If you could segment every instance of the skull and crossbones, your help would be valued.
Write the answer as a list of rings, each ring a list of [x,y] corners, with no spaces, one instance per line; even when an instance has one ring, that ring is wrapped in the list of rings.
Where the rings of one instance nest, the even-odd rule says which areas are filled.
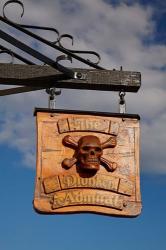
[[[63,139],[63,141],[62,141],[64,145],[71,148],[75,150],[74,156],[71,158],[65,158],[62,163],[62,166],[66,169],[70,169],[73,165],[77,163],[78,167],[83,170],[92,171],[96,171],[96,173],[99,169],[101,164],[105,167],[107,171],[109,171],[113,172],[117,167],[117,163],[113,162],[111,162],[103,157],[102,158],[103,152],[103,150],[107,148],[114,148],[116,145],[116,137],[114,136],[111,137],[103,143],[101,143],[99,138],[97,136],[91,135],[87,135],[82,137],[76,142],[70,135],[66,135]]]

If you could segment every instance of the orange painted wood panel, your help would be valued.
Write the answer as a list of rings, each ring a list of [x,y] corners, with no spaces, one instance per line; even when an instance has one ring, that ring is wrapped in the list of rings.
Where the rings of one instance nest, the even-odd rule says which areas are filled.
[[[142,206],[141,202],[139,168],[139,155],[140,121],[135,117],[122,117],[114,115],[95,114],[88,112],[81,113],[77,112],[69,113],[64,111],[52,112],[42,112],[42,110],[36,113],[37,131],[37,165],[34,201],[34,208],[38,213],[54,214],[77,213],[86,212],[125,217],[134,217],[140,214]]]

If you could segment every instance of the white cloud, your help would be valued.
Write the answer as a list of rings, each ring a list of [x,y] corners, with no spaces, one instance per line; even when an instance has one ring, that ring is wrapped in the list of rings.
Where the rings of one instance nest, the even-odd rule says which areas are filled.
[[[33,119],[29,117],[31,116],[25,114],[25,113],[20,114],[13,112],[13,114],[9,112],[5,113],[1,112],[1,116],[0,135],[0,143],[6,144],[13,148],[14,148],[20,151],[23,155],[23,160],[27,166],[31,167],[33,166],[34,168],[35,158],[35,149],[34,144],[35,146],[35,139],[34,126]]]
[[[144,168],[143,170],[149,172],[162,173],[160,174],[165,173],[166,163],[165,159],[166,159],[165,153],[166,145],[166,134],[165,130],[166,118],[166,113],[162,113],[159,117],[154,118],[154,119],[147,123],[144,123],[142,129],[142,145],[143,143],[142,152],[142,156]]]
[[[160,45],[152,43],[155,39],[156,25],[154,18],[155,9],[151,6],[147,7],[139,5],[133,1],[128,5],[121,1],[115,6],[109,4],[101,0],[72,0],[43,1],[28,0],[23,2],[25,3],[25,13],[22,22],[30,24],[45,25],[56,27],[62,33],[71,33],[75,38],[74,48],[81,49],[98,51],[102,58],[101,65],[109,69],[118,68],[123,64],[124,70],[136,70],[142,72],[142,87],[138,94],[126,94],[128,112],[134,113],[138,113],[143,117],[142,122],[143,126],[142,130],[143,158],[147,161],[144,171],[152,171],[158,173],[166,173],[165,161],[166,163],[165,152],[166,141],[164,135],[164,126],[166,111],[166,86],[165,88],[166,71],[162,69],[166,66],[166,46],[160,42]],[[25,94],[8,97],[4,97],[0,99],[0,111],[3,116],[3,121],[5,125],[1,126],[0,135],[0,143],[7,143],[21,151],[24,156],[25,164],[31,165],[33,161],[34,135],[34,129],[32,123],[33,119],[31,113],[34,106],[47,106],[47,95],[40,91],[29,94]],[[91,91],[80,91],[64,90],[58,99],[56,107],[72,109],[84,109],[117,112],[118,93],[114,93]],[[58,54],[40,44],[39,46],[40,50],[55,59]],[[20,38],[30,44],[33,40],[21,35]],[[14,19],[18,14],[17,8],[12,8]],[[48,39],[54,39],[54,34],[47,32]],[[21,113],[20,123],[18,127],[17,113]],[[70,41],[66,41],[67,46],[71,46]],[[156,144],[153,144],[153,134],[155,139]],[[82,64],[81,67],[86,67]],[[151,43],[146,42],[151,41]]]

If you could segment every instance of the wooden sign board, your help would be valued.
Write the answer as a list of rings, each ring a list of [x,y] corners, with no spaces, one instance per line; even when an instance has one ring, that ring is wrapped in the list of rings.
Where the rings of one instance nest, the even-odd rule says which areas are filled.
[[[35,190],[34,205],[35,210],[40,213],[57,214],[86,212],[97,213],[115,216],[128,217],[134,217],[140,214],[141,210],[140,182],[139,177],[139,116],[135,115],[103,113],[55,110],[36,109],[37,125],[37,169]]]

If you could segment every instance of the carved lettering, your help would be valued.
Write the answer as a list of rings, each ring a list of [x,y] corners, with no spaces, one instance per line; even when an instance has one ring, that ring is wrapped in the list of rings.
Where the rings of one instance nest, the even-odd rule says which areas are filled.
[[[108,120],[96,119],[98,120],[93,120],[78,118],[69,118],[69,121],[70,131],[76,131],[80,130],[89,131],[97,131],[104,132],[108,133],[109,127],[109,122]]]
[[[121,210],[123,209],[123,201],[121,197],[119,195],[115,194],[108,194],[107,192],[103,193],[103,191],[97,190],[99,191],[83,190],[84,191],[77,190],[73,190],[67,191],[61,191],[57,192],[54,196],[52,207],[52,209],[56,209],[67,206],[84,205],[95,205],[109,207]]]
[[[60,175],[60,180],[62,188],[63,189],[74,188],[78,188],[85,187],[102,189],[116,192],[118,188],[119,178],[103,175],[96,175],[95,177],[87,178],[80,178],[79,176],[75,175],[62,175],[61,177]]]
[[[62,133],[74,131],[91,131],[102,132],[108,134],[117,135],[119,130],[119,123],[103,119],[94,119],[76,118],[70,118],[66,119],[63,119],[59,120],[57,124],[60,135]]]
[[[109,176],[100,174],[90,178],[82,178],[79,176],[75,174],[71,175],[63,175],[50,177],[43,180],[43,184],[45,193],[47,194],[62,190],[68,189],[83,188],[99,189],[104,190],[115,192],[130,196],[133,194],[133,188],[134,190],[133,182],[124,179],[120,179],[117,177],[113,176]]]

